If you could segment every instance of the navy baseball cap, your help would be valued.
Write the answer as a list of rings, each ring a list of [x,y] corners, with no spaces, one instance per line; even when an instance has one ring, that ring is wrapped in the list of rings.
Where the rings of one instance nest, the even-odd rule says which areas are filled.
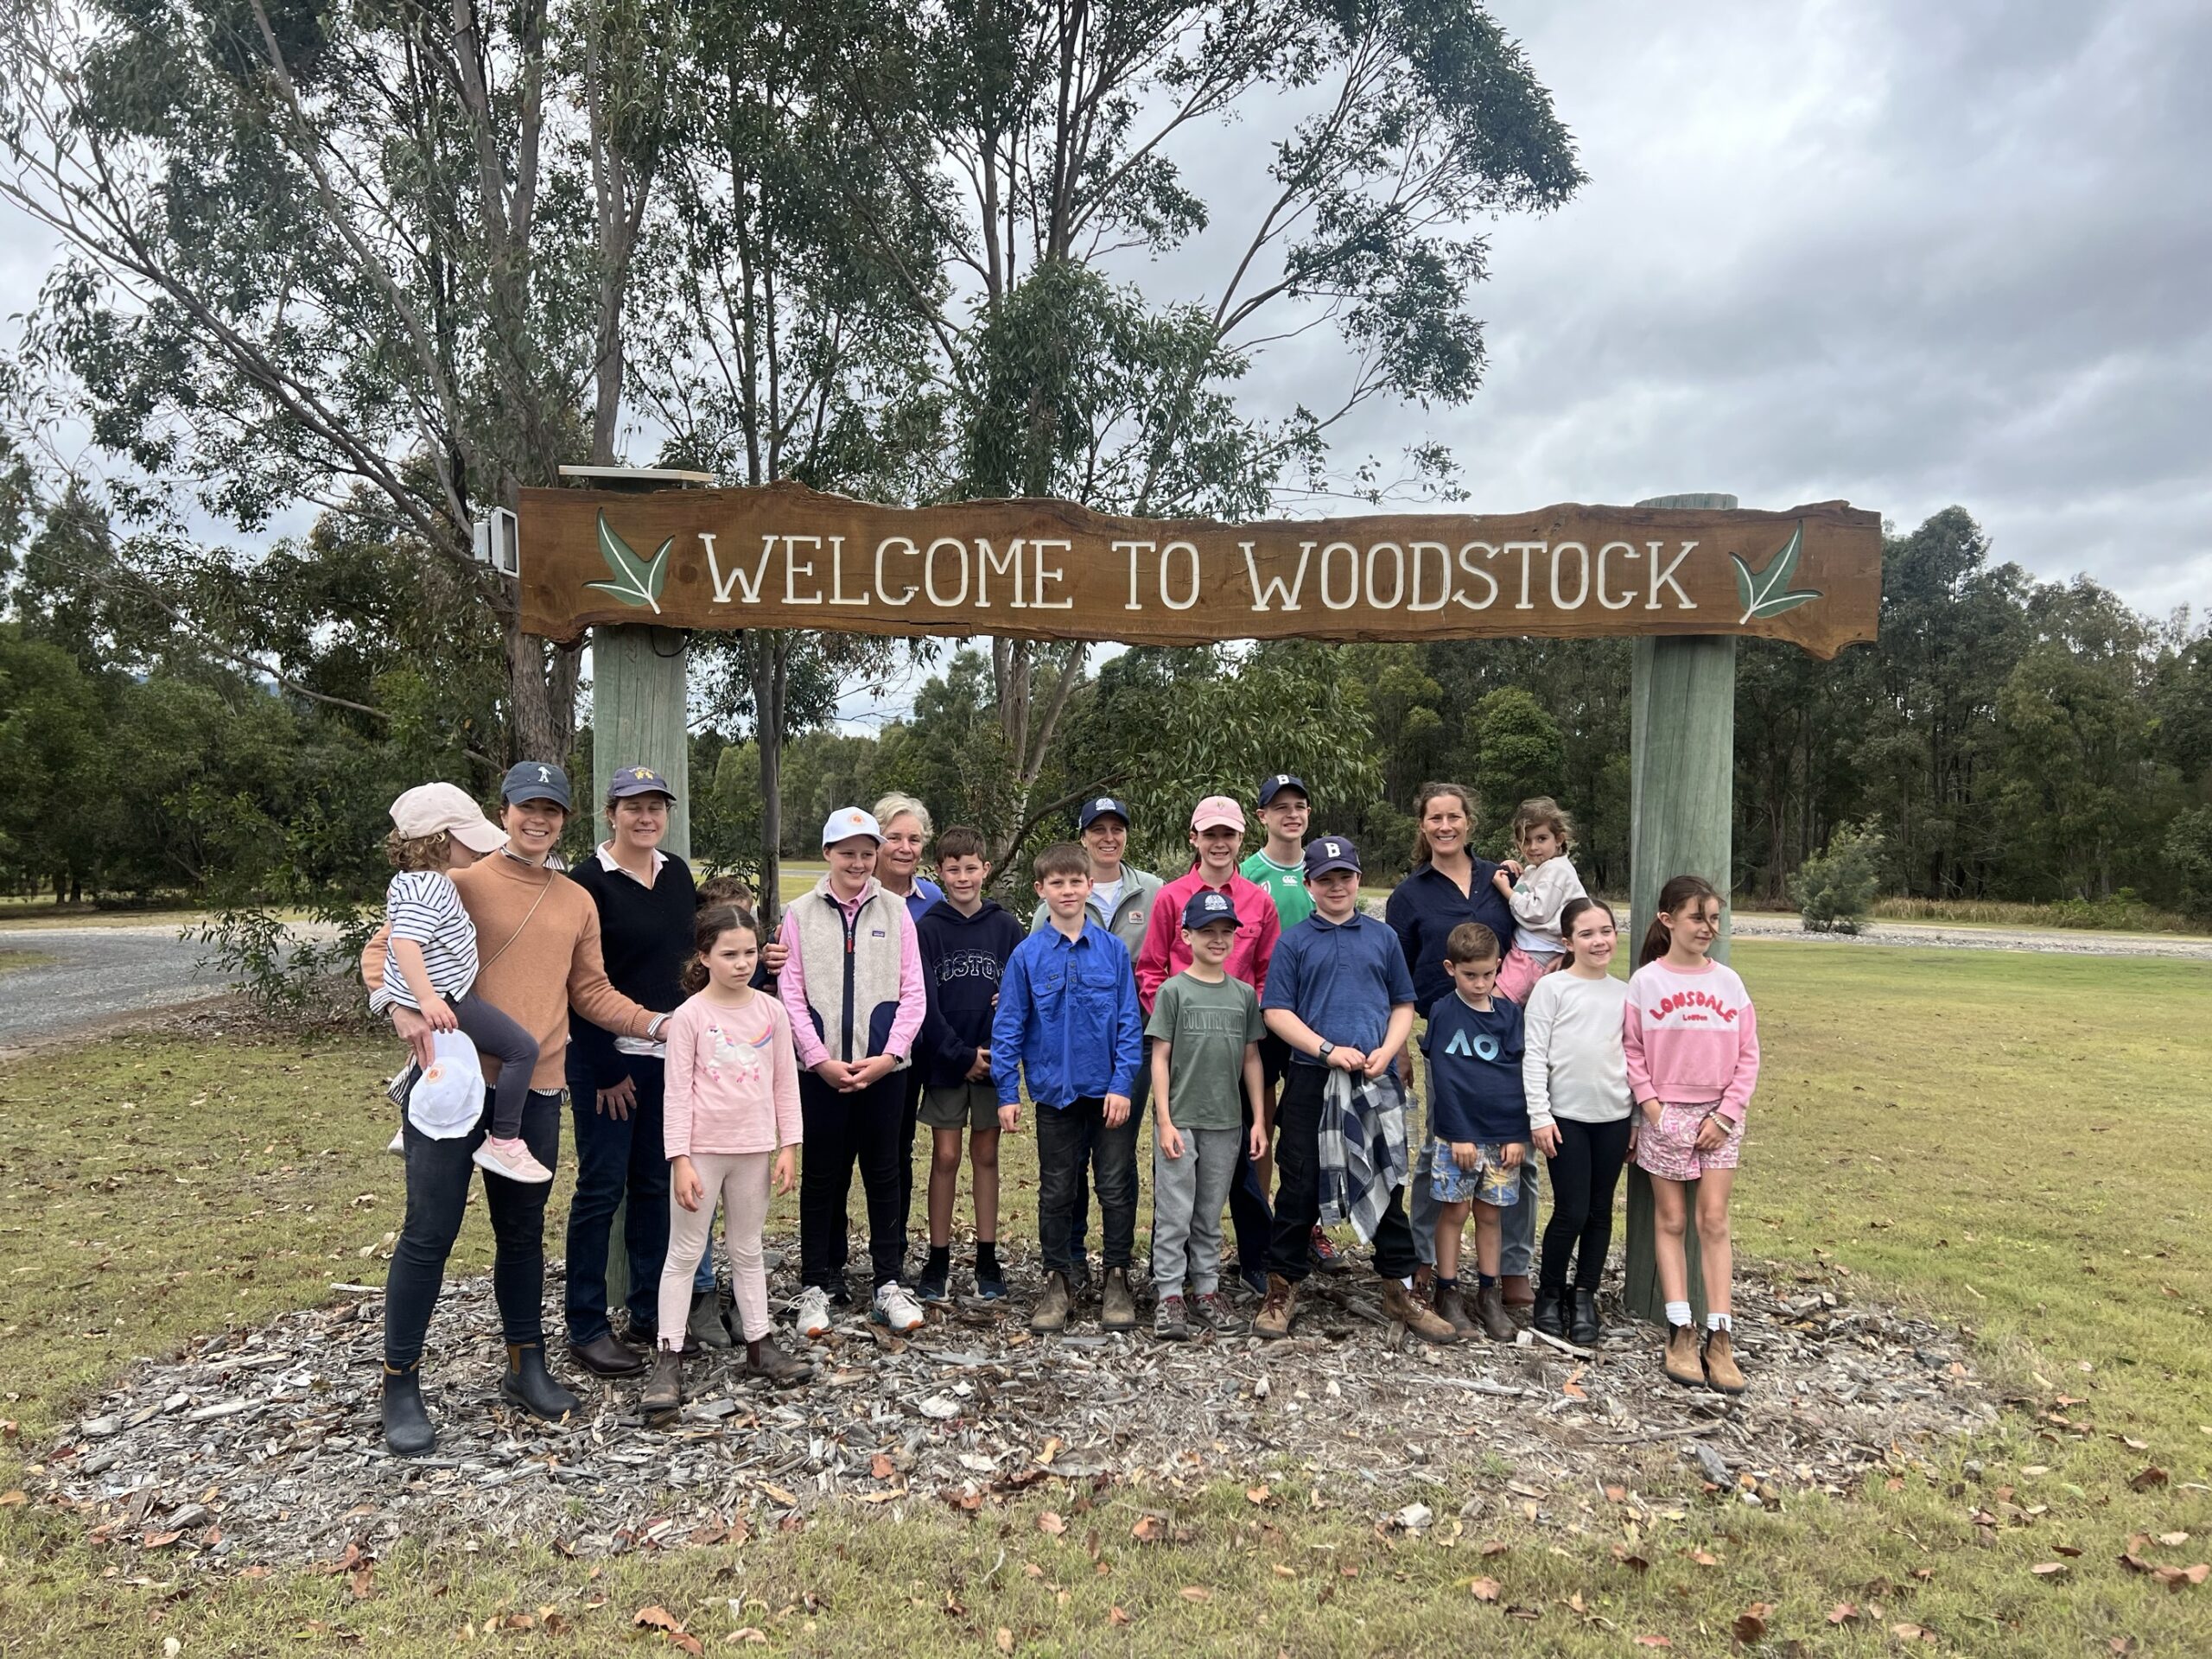
[[[1307,843],[1304,855],[1305,876],[1309,882],[1319,875],[1340,870],[1360,874],[1361,867],[1357,849],[1349,839],[1340,836],[1325,836]]]
[[[569,778],[560,765],[525,760],[509,768],[501,785],[501,801],[509,804],[536,799],[550,800],[566,811],[572,808],[572,795]]]
[[[1216,922],[1228,922],[1233,925],[1238,921],[1233,905],[1225,893],[1217,889],[1201,888],[1190,895],[1184,907],[1182,925],[1184,928],[1194,930]]]
[[[1303,779],[1293,774],[1274,774],[1263,780],[1257,793],[1257,804],[1262,807],[1268,805],[1275,796],[1286,789],[1294,790],[1310,799],[1311,793]]]
[[[674,789],[664,777],[651,768],[641,766],[632,766],[618,770],[613,775],[608,786],[608,799],[618,799],[657,792],[674,800]]]
[[[1116,798],[1102,796],[1086,801],[1078,811],[1078,831],[1087,830],[1100,816],[1111,815],[1120,817],[1126,826],[1132,822],[1132,815],[1126,803]]]

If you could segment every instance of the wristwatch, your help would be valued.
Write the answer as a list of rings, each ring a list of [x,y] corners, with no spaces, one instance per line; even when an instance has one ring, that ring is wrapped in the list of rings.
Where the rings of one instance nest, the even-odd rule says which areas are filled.
[[[1317,1058],[1325,1064],[1328,1061],[1337,1046],[1332,1042],[1325,1039],[1321,1043],[1317,1052]]]

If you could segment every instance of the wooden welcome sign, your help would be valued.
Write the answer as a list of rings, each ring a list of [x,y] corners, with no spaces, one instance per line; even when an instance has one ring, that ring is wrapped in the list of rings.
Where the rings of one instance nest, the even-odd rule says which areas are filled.
[[[1003,635],[1185,645],[1287,636],[1350,641],[1529,636],[1734,634],[1786,639],[1823,658],[1876,635],[1882,563],[1878,515],[1833,501],[1781,512],[1560,505],[1512,515],[1405,514],[1227,525],[1200,520],[1122,519],[1052,499],[973,501],[907,509],[869,505],[784,482],[756,489],[673,490],[643,494],[582,489],[524,490],[518,512],[524,630],[570,642],[593,625],[654,625],[682,629],[803,628],[885,634]]]

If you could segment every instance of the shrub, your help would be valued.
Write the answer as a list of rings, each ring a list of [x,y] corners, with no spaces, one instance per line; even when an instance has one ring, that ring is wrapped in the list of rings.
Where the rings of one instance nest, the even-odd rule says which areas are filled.
[[[1878,887],[1885,841],[1871,824],[1840,826],[1823,851],[1808,859],[1789,882],[1789,894],[1808,931],[1856,934],[1871,910]]]

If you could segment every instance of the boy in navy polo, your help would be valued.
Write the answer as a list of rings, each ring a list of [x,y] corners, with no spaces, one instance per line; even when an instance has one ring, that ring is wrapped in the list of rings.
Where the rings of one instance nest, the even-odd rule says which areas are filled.
[[[1455,988],[1433,1006],[1423,1046],[1430,1078],[1430,1142],[1421,1154],[1440,1206],[1435,1236],[1435,1310],[1462,1333],[1479,1327],[1494,1340],[1514,1341],[1517,1330],[1505,1310],[1500,1282],[1503,1215],[1517,1204],[1532,1135],[1522,1077],[1523,1025],[1521,1007],[1495,990],[1503,953],[1497,936],[1483,923],[1462,923],[1448,935],[1446,956]],[[1462,1230],[1471,1212],[1476,1224],[1478,1288],[1471,1318],[1458,1282]]]
[[[1402,948],[1388,925],[1358,912],[1359,855],[1348,838],[1323,836],[1305,849],[1306,880],[1315,902],[1314,914],[1284,935],[1274,955],[1262,1004],[1266,1024],[1292,1050],[1277,1115],[1276,1192],[1268,1290],[1254,1330],[1264,1338],[1287,1336],[1294,1313],[1296,1288],[1311,1269],[1310,1236],[1319,1215],[1320,1131],[1326,1071],[1332,1067],[1372,1081],[1389,1071],[1411,1032],[1415,996]],[[1400,1191],[1392,1187],[1372,1239],[1386,1313],[1427,1341],[1452,1343],[1458,1332],[1412,1295],[1411,1279],[1418,1261]]]
[[[1101,1323],[1108,1330],[1133,1329],[1136,1318],[1130,1280],[1137,1197],[1136,1125],[1129,1097],[1143,1053],[1134,970],[1125,946],[1085,912],[1091,884],[1090,857],[1080,846],[1063,842],[1046,848],[1035,860],[1035,892],[1050,912],[1048,925],[1025,938],[1006,963],[989,1042],[1001,1131],[1016,1128],[1023,1075],[1038,1116],[1039,1236],[1048,1278],[1029,1325],[1039,1333],[1065,1329],[1071,1311],[1074,1200],[1087,1167],[1093,1164],[1104,1241]]]

